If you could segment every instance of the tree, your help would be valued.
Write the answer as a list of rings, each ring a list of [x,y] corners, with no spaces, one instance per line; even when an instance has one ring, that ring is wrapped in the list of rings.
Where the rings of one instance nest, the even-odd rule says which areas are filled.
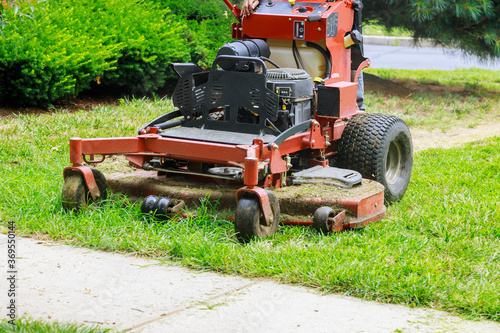
[[[484,59],[500,59],[500,0],[383,0],[377,1],[365,0],[363,13],[365,19],[374,19],[388,28],[399,27],[405,28],[412,32],[417,40],[421,38],[432,38],[439,45],[454,47],[461,49],[468,54],[476,55]]]
[[[35,9],[35,4],[44,0],[36,1],[38,0],[3,0],[0,5],[0,32],[3,36],[3,30],[7,24],[10,24],[13,18],[18,17],[22,20],[23,17],[27,17],[32,19],[34,18],[33,13]],[[6,8],[12,8],[14,15],[10,17],[6,14]]]

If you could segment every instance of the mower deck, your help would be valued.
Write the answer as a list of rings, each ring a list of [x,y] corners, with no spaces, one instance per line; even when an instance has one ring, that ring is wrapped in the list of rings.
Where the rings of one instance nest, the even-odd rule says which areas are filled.
[[[295,225],[312,225],[312,216],[317,209],[323,206],[332,207],[338,214],[345,210],[345,215],[334,230],[363,227],[369,223],[381,220],[385,215],[386,209],[384,205],[384,188],[379,182],[363,179],[362,184],[346,189],[331,185],[306,184],[289,186],[273,190],[279,201],[281,212],[280,223]],[[237,204],[235,192],[238,187],[228,184],[224,184],[220,181],[213,183],[177,176],[168,177],[158,175],[153,171],[137,171],[133,173],[116,173],[106,175],[109,188],[114,192],[123,193],[137,199],[152,195],[171,198],[176,203],[183,201],[191,209],[200,203],[200,199],[204,198],[217,203],[217,208],[233,212]]]

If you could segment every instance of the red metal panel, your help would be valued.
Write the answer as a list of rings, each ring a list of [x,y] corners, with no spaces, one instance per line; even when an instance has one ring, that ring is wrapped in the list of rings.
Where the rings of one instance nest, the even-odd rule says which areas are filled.
[[[144,155],[127,155],[126,158],[130,163],[133,166],[137,168],[142,168],[142,167],[144,164],[145,163],[151,159],[152,158]]]
[[[336,122],[333,129],[333,135],[332,140],[338,140],[340,139],[346,124],[345,122]]]
[[[82,156],[82,139],[78,138],[71,138],[70,141],[70,162],[75,165],[78,165],[83,163]]]
[[[259,156],[259,147],[255,145],[241,145],[237,146],[233,145],[204,142],[171,138],[164,138],[158,135],[152,134],[147,134],[134,137],[84,139],[72,140],[70,143],[70,157],[72,163],[82,163],[81,154],[88,155],[112,155],[116,154],[129,155],[161,156],[196,161],[203,161],[209,163],[216,163],[223,164],[229,161],[243,163],[246,156]]]
[[[332,231],[339,231],[344,230],[345,226],[344,220],[346,215],[346,211],[344,210],[340,212],[336,215],[336,216],[332,218]]]
[[[377,212],[379,212],[384,205],[384,191],[381,191],[373,195],[357,198],[341,199],[337,202],[347,208],[358,217],[369,216],[373,215]]]
[[[257,196],[259,200],[261,209],[265,219],[267,226],[271,225],[273,221],[273,215],[267,192],[263,188],[255,187],[253,188],[242,188],[237,191],[236,194],[237,201],[239,201],[240,197],[245,193],[249,192]]]
[[[92,170],[87,166],[72,166],[70,167],[66,167],[63,171],[63,176],[65,180],[67,176],[68,176],[70,171],[74,170],[81,173],[83,177],[93,201],[99,200],[100,196],[100,191],[94,177]]]
[[[238,145],[240,146],[225,144],[170,138],[161,138],[157,140],[148,142],[147,147],[149,151],[159,153],[167,157],[184,160],[193,161],[202,161],[208,163],[224,164],[230,161],[240,163],[244,163],[246,157],[259,156],[258,150],[258,146],[254,145]]]
[[[257,185],[258,183],[258,159],[254,157],[246,157],[245,159],[244,178],[244,184],[250,188],[250,189]]]
[[[311,159],[310,162],[310,167],[312,167],[320,165],[323,167],[325,167],[329,166],[329,160],[327,159],[323,160],[319,160]]]
[[[340,112],[340,118],[345,118],[350,117],[356,114],[359,109],[357,105],[357,91],[358,85],[357,83],[341,81],[339,82],[328,84],[325,86],[334,88],[339,89],[340,95],[340,104],[339,108]]]
[[[81,153],[85,155],[92,155],[90,154],[101,155],[123,154],[143,152],[147,151],[145,143],[147,139],[158,139],[160,136],[153,134],[148,134],[135,137],[128,137],[106,138],[84,139],[81,142]]]
[[[305,31],[304,40],[311,41],[318,41],[326,38],[327,17],[339,9],[343,10],[342,1],[334,3],[328,3],[325,1],[307,1],[307,3],[323,3],[328,4],[327,10],[321,10],[321,21],[308,22],[307,17],[311,14],[310,12],[302,13],[298,13],[298,7],[302,4],[298,1],[294,7],[290,6],[290,11],[287,13],[279,13],[265,14],[256,12],[248,17],[243,18],[242,23],[242,35],[246,38],[266,38],[292,40],[294,39],[294,21],[305,21]],[[289,2],[286,0],[277,0],[274,2]],[[343,43],[343,33],[341,37],[337,36]],[[339,16],[339,24],[340,22],[340,14]],[[343,31],[346,29],[340,29]]]
[[[281,153],[280,148],[275,144],[274,144],[272,149],[269,166],[270,170],[271,173],[275,174],[285,172],[287,171],[287,163],[280,157],[287,154],[285,154]]]
[[[237,31],[233,31],[233,37],[294,40],[294,25],[296,21],[304,21],[304,40],[318,42],[316,41],[325,40],[326,45],[331,54],[332,64],[331,74],[332,78],[330,82],[342,81],[351,81],[351,50],[344,47],[344,36],[351,31],[355,11],[351,9],[352,1],[345,0],[332,3],[323,1],[306,1],[308,2],[325,3],[330,7],[321,13],[321,21],[308,22],[307,17],[311,14],[308,12],[304,13],[300,13],[296,10],[301,3],[297,2],[295,7],[290,6],[290,13],[266,14],[256,12],[248,17],[243,18],[241,27],[237,26]],[[333,37],[327,37],[327,26],[328,16],[337,14],[337,34]],[[286,1],[276,0],[276,2],[288,2]]]

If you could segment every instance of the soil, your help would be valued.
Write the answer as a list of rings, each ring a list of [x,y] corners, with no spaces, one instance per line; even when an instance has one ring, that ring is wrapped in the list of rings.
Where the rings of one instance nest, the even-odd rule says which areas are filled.
[[[45,107],[19,106],[0,105],[0,118],[4,118],[12,115],[23,114],[40,114],[49,113],[56,109],[60,109],[72,111],[84,110],[88,111],[104,105],[118,105],[120,99],[130,97],[131,95],[128,91],[126,92],[116,87],[105,87],[94,85],[90,90],[85,92],[74,98],[67,98],[59,101],[51,106]],[[165,85],[158,93],[159,96],[171,96],[175,87],[176,80],[168,80]],[[144,96],[135,96],[140,97]]]
[[[19,106],[0,106],[0,118],[4,118],[13,115],[43,114],[49,113],[56,109],[63,109],[71,111],[84,110],[88,110],[105,105],[118,105],[120,99],[113,95],[109,96],[93,96],[89,95],[87,96],[82,96],[78,98],[68,98],[57,103],[50,107],[40,108],[41,107]]]
[[[413,145],[414,151],[419,151],[431,148],[451,148],[462,144],[500,135],[500,116],[496,116],[496,118],[486,124],[479,125],[473,128],[465,127],[454,127],[444,132],[438,129],[432,130],[412,129],[411,133],[413,141]]]
[[[405,98],[409,97],[415,93],[426,93],[436,95],[451,93],[465,96],[474,95],[476,92],[474,88],[457,85],[458,86],[443,85],[436,83],[427,83],[423,84],[416,80],[397,80],[399,79],[392,80],[384,79],[374,75],[366,73],[363,73],[364,82],[365,86],[365,90],[375,93],[378,93],[389,96],[396,96],[401,98]],[[481,95],[492,97],[499,94],[495,91],[483,90]]]
[[[405,86],[392,81],[391,80],[383,79],[374,75],[366,73],[363,73],[363,78],[366,91],[370,91],[376,93],[380,93],[384,95],[390,95],[399,97],[404,98],[411,96],[413,91]]]
[[[411,129],[411,133],[414,147],[414,151],[424,150],[430,148],[450,148],[461,144],[478,140],[499,135],[500,131],[500,115],[497,115],[492,118],[488,118],[488,122],[472,127],[454,127],[444,132],[440,129],[429,130],[421,129]],[[396,96],[402,98],[407,98],[416,93],[424,93],[437,94],[454,93],[464,95],[470,94],[470,92],[466,87],[458,86],[445,86],[437,84],[421,84],[416,81],[403,81],[383,79],[371,74],[364,73],[365,90],[389,96]],[[497,94],[494,92],[484,92],[489,95]]]
[[[461,144],[499,135],[500,131],[500,115],[497,115],[493,118],[489,118],[487,123],[481,124],[474,127],[454,127],[444,132],[439,129],[430,130],[418,129],[412,129],[411,131],[414,147],[414,151],[424,150],[430,148],[450,148]],[[405,98],[410,97],[414,92],[435,94],[446,93],[454,93],[466,95],[470,93],[465,87],[457,86],[445,86],[437,84],[420,84],[415,81],[395,81],[383,79],[371,74],[364,73],[365,90],[389,96],[397,96],[401,98]]]

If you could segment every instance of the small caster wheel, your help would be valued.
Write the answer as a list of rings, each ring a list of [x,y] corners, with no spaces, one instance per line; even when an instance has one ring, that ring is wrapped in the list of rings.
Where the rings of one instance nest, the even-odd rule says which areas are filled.
[[[154,209],[155,209],[155,205],[159,199],[158,197],[153,195],[146,196],[143,200],[141,207],[141,212],[144,214],[149,214],[153,213]]]
[[[68,175],[66,176],[62,190],[62,205],[65,210],[78,212],[82,209],[87,207],[94,202],[91,196],[82,174],[77,170],[70,170]],[[102,172],[95,168],[91,168],[94,177],[100,192],[100,197],[95,201],[97,202],[106,200],[108,195],[107,182]]]
[[[170,211],[173,206],[174,206],[172,201],[170,199],[166,198],[161,198],[155,203],[154,210],[154,215],[157,219],[165,221],[169,219]]]
[[[141,212],[144,214],[149,214],[158,219],[159,220],[168,220],[171,209],[174,205],[170,199],[164,198],[160,198],[154,195],[150,195],[143,199],[143,202],[141,206]]]
[[[246,193],[239,201],[236,210],[234,224],[237,238],[240,242],[245,243],[249,242],[252,238],[256,237],[263,238],[274,234],[277,230],[279,222],[279,216],[280,212],[278,199],[274,193],[270,191],[265,191],[267,192],[273,216],[273,220],[268,226],[261,209],[259,200],[256,195]]]
[[[332,232],[333,225],[334,221],[333,219],[336,215],[333,209],[329,207],[324,206],[317,209],[314,214],[313,221],[313,227],[319,232],[326,234]]]

